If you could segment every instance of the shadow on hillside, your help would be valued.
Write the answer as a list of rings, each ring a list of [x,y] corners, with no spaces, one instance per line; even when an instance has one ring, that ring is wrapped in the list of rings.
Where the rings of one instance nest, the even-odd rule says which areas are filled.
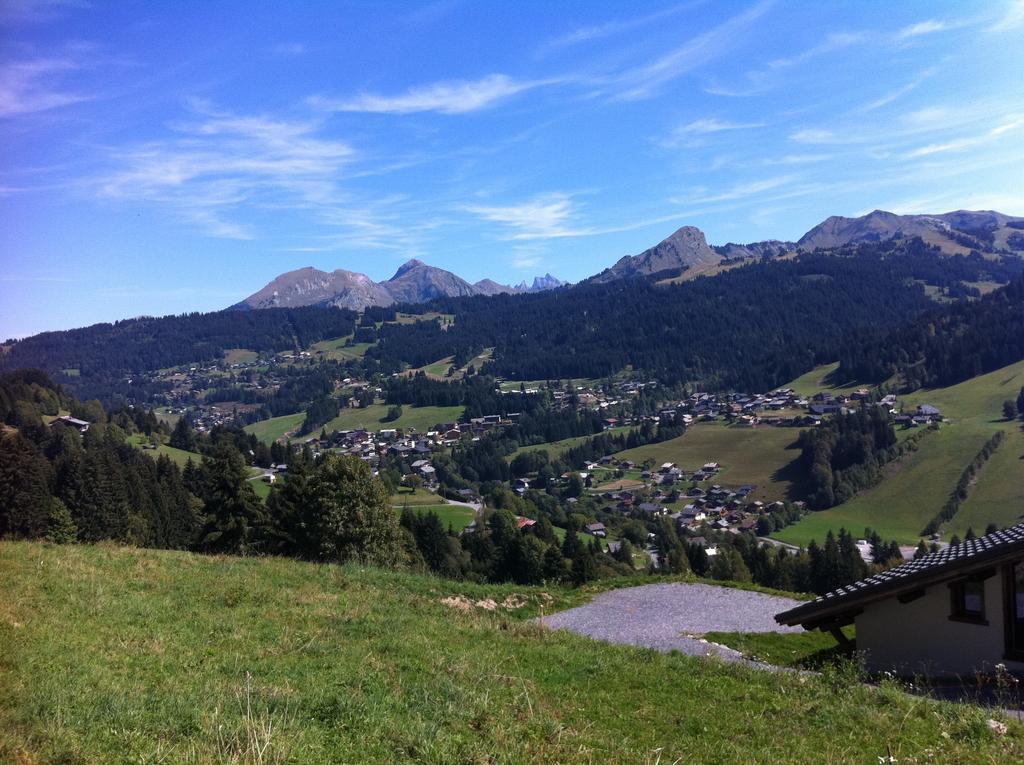
[[[822,383],[827,386],[834,388],[849,388],[865,386],[869,387],[874,384],[860,380],[852,379],[844,379],[839,376],[839,367],[830,372],[822,378]]]
[[[787,486],[785,499],[791,502],[806,499],[809,493],[809,484],[808,477],[800,462],[800,448],[796,439],[786,447],[786,451],[796,450],[797,454],[790,462],[773,472],[771,477],[774,482],[785,482]]]

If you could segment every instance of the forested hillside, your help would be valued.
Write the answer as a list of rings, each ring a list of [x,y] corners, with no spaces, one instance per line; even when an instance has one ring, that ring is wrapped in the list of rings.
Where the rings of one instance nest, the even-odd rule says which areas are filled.
[[[837,371],[838,378],[880,382],[898,373],[901,387],[907,391],[922,387],[945,387],[1024,359],[1024,277],[1018,277],[1004,289],[992,293],[975,302],[961,303],[929,311],[914,320],[892,328],[878,327],[863,330],[839,349],[840,366]]]
[[[792,379],[820,363],[833,361],[844,338],[858,328],[896,326],[935,307],[923,284],[950,296],[970,294],[964,282],[990,281],[1005,283],[1024,270],[1024,261],[1008,256],[996,262],[977,256],[941,258],[918,238],[810,254],[788,261],[762,262],[678,285],[656,286],[643,279],[625,279],[606,284],[589,284],[551,293],[437,301],[431,308],[458,316],[452,328],[430,323],[383,326],[379,344],[366,355],[397,371],[404,362],[416,367],[453,355],[456,364],[464,363],[489,346],[495,349],[485,371],[513,379],[600,378],[632,365],[664,383],[697,382],[706,387],[764,390]]]
[[[80,398],[91,398],[110,389],[112,382],[127,388],[124,378],[127,373],[159,369],[182,364],[221,360],[226,349],[245,348],[258,352],[300,349],[325,338],[340,337],[354,332],[356,316],[355,312],[334,308],[295,308],[239,312],[192,313],[176,316],[134,318],[66,331],[48,332],[9,343],[0,356],[0,370],[38,368],[53,373],[72,369],[75,376],[67,376],[64,381]]]

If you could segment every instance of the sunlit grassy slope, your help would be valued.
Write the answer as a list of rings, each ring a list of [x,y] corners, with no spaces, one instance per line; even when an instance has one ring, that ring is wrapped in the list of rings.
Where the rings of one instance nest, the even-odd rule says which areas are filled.
[[[795,443],[800,431],[794,428],[767,426],[752,428],[729,426],[719,423],[699,423],[689,428],[685,434],[678,438],[617,453],[616,458],[630,460],[639,464],[648,459],[659,465],[666,462],[674,462],[687,471],[696,470],[709,461],[719,462],[723,468],[713,482],[735,487],[749,483],[757,488],[751,498],[767,500],[801,499],[800,475],[794,462],[800,455]]]
[[[908,697],[892,688],[873,689],[837,678],[770,673],[682,656],[601,644],[565,633],[551,633],[527,620],[540,611],[579,602],[582,594],[564,590],[459,584],[422,576],[267,559],[213,557],[102,546],[65,547],[3,542],[0,546],[0,760],[23,763],[251,762],[276,763],[566,763],[865,763],[891,752],[900,762],[1006,763],[1024,757],[1024,739],[1017,725],[999,739],[984,724],[990,713]],[[443,600],[463,596],[465,613]],[[498,604],[493,612],[472,604],[490,599]]]
[[[859,535],[869,525],[887,538],[915,544],[923,527],[939,510],[954,488],[962,472],[996,430],[1006,433],[1002,446],[984,467],[957,515],[942,529],[947,539],[955,533],[962,536],[969,525],[980,533],[989,522],[1002,526],[1017,522],[1024,511],[1024,437],[1019,422],[1008,422],[1002,418],[1002,401],[1015,398],[1024,384],[1024,362],[1020,362],[947,388],[918,391],[901,399],[905,410],[927,403],[938,407],[951,422],[943,425],[939,433],[927,435],[920,443],[920,449],[887,470],[883,482],[836,508],[811,514],[801,522],[773,535],[782,540],[803,545],[813,538],[820,542],[829,528],[836,530],[843,526]]]

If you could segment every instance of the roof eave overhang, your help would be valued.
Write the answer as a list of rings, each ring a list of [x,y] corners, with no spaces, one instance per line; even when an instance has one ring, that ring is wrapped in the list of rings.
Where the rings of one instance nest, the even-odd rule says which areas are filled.
[[[974,571],[1018,559],[1024,554],[1024,546],[1014,545],[1012,549],[999,549],[980,553],[962,561],[953,561],[932,571],[926,570],[884,583],[860,593],[821,603],[811,602],[774,616],[778,623],[788,626],[802,625],[807,629],[817,629],[819,624],[829,623],[839,620],[848,612],[859,612],[867,605],[906,592],[954,580]]]

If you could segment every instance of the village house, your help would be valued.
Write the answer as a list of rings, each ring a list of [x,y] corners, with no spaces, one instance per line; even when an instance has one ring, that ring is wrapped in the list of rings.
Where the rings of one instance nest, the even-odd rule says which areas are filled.
[[[854,623],[858,651],[863,653],[868,669],[875,672],[891,671],[903,676],[922,675],[930,677],[966,676],[994,671],[1000,663],[1012,672],[1024,672],[1024,522],[1006,529],[948,547],[838,589],[774,617],[780,624],[829,631],[841,638],[841,627]]]
[[[68,427],[76,428],[80,433],[84,433],[89,429],[90,423],[86,421],[66,415],[63,415],[56,418],[51,424],[51,426],[60,423]]]

